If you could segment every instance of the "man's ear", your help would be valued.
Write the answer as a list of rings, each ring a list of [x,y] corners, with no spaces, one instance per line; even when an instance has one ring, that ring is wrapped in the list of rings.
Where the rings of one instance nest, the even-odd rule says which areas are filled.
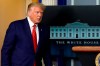
[[[31,16],[32,12],[32,10],[31,9],[27,11],[27,15],[30,16]]]
[[[30,16],[31,11],[30,13],[28,10],[27,15]]]

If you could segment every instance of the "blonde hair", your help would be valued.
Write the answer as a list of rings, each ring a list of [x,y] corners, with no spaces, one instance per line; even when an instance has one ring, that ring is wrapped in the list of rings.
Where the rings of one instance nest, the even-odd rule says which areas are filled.
[[[40,3],[35,3],[33,2],[29,4],[27,10],[28,12],[31,8],[32,7],[37,6],[44,10],[45,10],[46,6],[44,4]]]

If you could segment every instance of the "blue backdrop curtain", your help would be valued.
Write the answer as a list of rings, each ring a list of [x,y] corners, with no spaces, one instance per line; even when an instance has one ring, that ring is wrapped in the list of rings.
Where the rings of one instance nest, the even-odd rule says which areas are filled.
[[[67,0],[58,0],[58,5],[67,5]]]
[[[40,4],[42,1],[43,0],[39,0]]]
[[[67,0],[58,0],[58,5],[67,5]],[[41,3],[42,3],[42,0],[37,0]]]

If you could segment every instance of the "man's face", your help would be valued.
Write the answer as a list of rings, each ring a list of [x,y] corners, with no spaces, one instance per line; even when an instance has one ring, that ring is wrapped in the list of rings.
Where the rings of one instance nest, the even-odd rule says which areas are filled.
[[[31,21],[35,23],[36,24],[40,23],[42,19],[43,13],[43,9],[42,8],[38,6],[33,6],[35,7],[31,7],[30,11],[28,11],[28,16],[30,17]]]

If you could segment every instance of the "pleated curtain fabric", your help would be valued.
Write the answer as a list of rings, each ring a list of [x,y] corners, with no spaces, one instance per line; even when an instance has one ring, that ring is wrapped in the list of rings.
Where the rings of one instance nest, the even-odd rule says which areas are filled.
[[[37,0],[32,0],[32,2],[40,2]]]

